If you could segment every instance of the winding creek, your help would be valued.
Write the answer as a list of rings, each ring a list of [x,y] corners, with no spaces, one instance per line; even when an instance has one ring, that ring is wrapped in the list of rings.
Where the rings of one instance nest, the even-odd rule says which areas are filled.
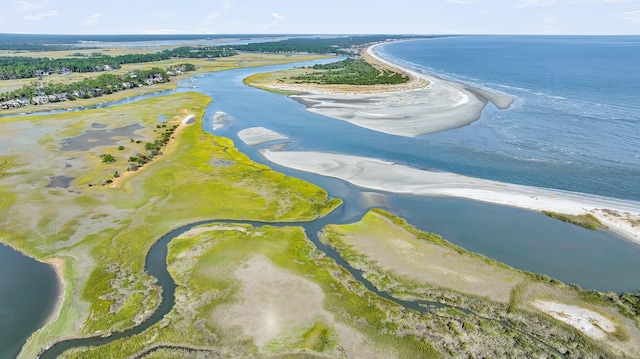
[[[190,224],[171,231],[159,239],[147,255],[145,269],[151,275],[157,278],[163,294],[161,303],[155,312],[139,326],[109,336],[66,340],[56,344],[42,353],[40,358],[54,358],[69,348],[101,345],[142,332],[158,322],[174,305],[175,284],[166,267],[167,244],[175,237],[198,225],[213,223],[247,223],[256,226],[302,226],[313,243],[377,295],[414,310],[423,311],[443,305],[436,303],[403,301],[379,291],[343,260],[335,250],[319,241],[318,232],[327,224],[350,223],[356,221],[371,207],[380,207],[404,218],[419,229],[440,234],[446,239],[471,251],[480,253],[519,269],[546,274],[567,283],[576,283],[585,288],[617,292],[636,291],[639,285],[636,274],[640,271],[640,247],[623,240],[609,232],[595,232],[557,221],[535,212],[452,198],[434,198],[377,193],[377,201],[371,202],[366,191],[339,180],[293,170],[273,165],[258,154],[258,147],[247,146],[238,139],[237,131],[254,126],[263,126],[287,135],[292,140],[284,142],[292,149],[333,151],[365,156],[374,154],[378,157],[428,167],[438,163],[438,159],[431,161],[419,153],[431,151],[437,156],[442,149],[421,139],[402,139],[370,131],[307,112],[304,107],[286,97],[251,88],[242,84],[242,79],[252,73],[273,71],[294,65],[282,65],[197,75],[194,79],[199,91],[214,98],[204,116],[205,131],[234,139],[237,147],[254,161],[268,165],[281,172],[310,181],[326,189],[332,197],[343,198],[344,204],[329,215],[309,222],[271,223],[214,219]],[[92,107],[109,107],[167,94],[173,91],[145,95]],[[218,111],[229,115],[231,120],[226,127],[215,129],[211,120]],[[193,91],[183,86],[175,91]],[[250,105],[241,99],[250,97],[252,101]],[[42,318],[35,323],[36,328],[44,322]]]
[[[361,271],[355,269],[341,257],[339,253],[332,247],[320,241],[319,234],[326,225],[350,223],[364,215],[361,207],[359,211],[352,211],[342,206],[328,215],[309,222],[268,222],[216,219],[192,223],[173,230],[160,238],[152,247],[147,255],[145,262],[145,271],[157,279],[157,283],[161,288],[162,297],[160,304],[155,311],[149,318],[139,325],[130,329],[107,336],[93,337],[72,339],[59,342],[41,353],[40,359],[55,358],[65,351],[73,348],[104,345],[114,341],[141,333],[160,321],[174,307],[176,285],[167,268],[168,245],[173,239],[197,226],[216,223],[231,224],[238,223],[249,224],[255,227],[266,226],[284,227],[289,226],[299,226],[303,227],[308,237],[317,248],[336,261],[336,263],[344,268],[358,281],[364,284],[366,288],[381,297],[396,303],[406,308],[422,312],[431,312],[435,309],[442,308],[454,308],[469,314],[473,314],[469,310],[444,304],[438,302],[401,300],[392,296],[388,293],[380,291],[363,276]],[[508,326],[526,336],[533,341],[538,341],[536,338],[511,326],[507,323],[482,316],[477,316],[486,320],[497,322],[502,326]],[[546,349],[554,354],[562,356],[560,352],[549,346],[545,345]]]

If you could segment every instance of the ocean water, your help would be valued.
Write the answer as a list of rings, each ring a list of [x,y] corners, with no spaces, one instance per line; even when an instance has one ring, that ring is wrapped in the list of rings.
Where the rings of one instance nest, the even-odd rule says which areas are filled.
[[[463,36],[427,40],[390,43],[379,47],[378,53],[383,57],[406,66],[447,79],[460,81],[478,87],[509,94],[516,100],[510,109],[501,112],[489,104],[481,119],[466,127],[434,134],[424,135],[421,139],[429,142],[430,154],[425,155],[433,167],[473,176],[530,185],[568,190],[625,199],[640,200],[640,66],[640,36]]]
[[[246,68],[195,76],[193,80],[199,91],[214,98],[204,115],[204,128],[211,133],[231,138],[239,149],[254,160],[287,174],[305,179],[326,188],[331,195],[345,199],[345,210],[357,213],[369,204],[359,202],[361,189],[340,181],[275,165],[269,162],[258,153],[260,146],[247,146],[236,134],[247,127],[262,126],[288,136],[289,140],[282,141],[287,150],[323,151],[384,159],[418,168],[448,171],[476,177],[640,201],[640,171],[637,142],[639,118],[634,109],[635,83],[625,80],[627,91],[619,90],[614,96],[612,88],[620,85],[606,75],[585,79],[587,73],[598,74],[592,67],[584,65],[583,73],[569,76],[566,71],[577,56],[566,54],[564,69],[554,76],[552,63],[540,64],[530,58],[518,66],[505,64],[520,50],[536,45],[549,53],[544,57],[541,50],[528,49],[544,60],[552,51],[567,51],[561,40],[571,43],[572,38],[518,37],[458,37],[445,39],[392,43],[382,46],[381,55],[407,66],[490,90],[505,92],[517,100],[509,110],[501,111],[491,105],[486,108],[481,119],[466,127],[413,138],[391,135],[366,129],[349,123],[308,112],[303,105],[284,96],[249,87],[242,80],[253,73],[275,71],[294,66],[284,65],[259,68]],[[593,232],[548,218],[540,213],[456,199],[434,199],[426,197],[387,195],[385,208],[403,217],[420,229],[440,234],[449,241],[520,269],[545,274],[568,283],[576,283],[585,288],[621,292],[638,290],[637,274],[640,269],[640,247],[605,231]],[[577,38],[577,48],[571,51],[607,52],[599,38]],[[600,81],[601,85],[571,85],[581,91],[562,88],[574,77],[581,81]],[[221,111],[226,114],[225,127],[219,127],[212,123]],[[616,69],[620,78],[636,71],[630,62],[626,70]],[[430,56],[437,57],[443,68],[433,67]],[[481,56],[504,59],[501,63]],[[543,76],[540,67],[546,67],[547,75]],[[599,96],[607,87],[610,93]]]

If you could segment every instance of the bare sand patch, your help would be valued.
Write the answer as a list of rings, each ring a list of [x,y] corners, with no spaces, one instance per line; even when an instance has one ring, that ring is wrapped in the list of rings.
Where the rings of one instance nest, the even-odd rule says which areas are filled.
[[[218,306],[211,314],[210,320],[227,333],[237,333],[238,327],[241,335],[236,340],[252,339],[255,345],[262,350],[271,342],[295,333],[302,334],[304,330],[312,327],[316,321],[322,321],[330,325],[335,331],[337,343],[348,353],[353,353],[365,358],[384,358],[393,357],[392,353],[380,352],[375,344],[370,342],[368,338],[354,329],[342,323],[335,321],[334,316],[323,308],[324,292],[318,285],[304,278],[287,272],[275,266],[266,258],[256,254],[243,266],[236,269],[234,274],[242,283],[238,302]]]
[[[242,283],[243,287],[240,294],[240,300],[236,303],[220,306],[211,314],[216,324],[226,328],[240,327],[243,334],[252,338],[257,347],[263,347],[270,341],[276,339],[282,331],[304,326],[310,326],[317,317],[327,317],[322,307],[324,294],[321,288],[316,284],[275,267],[270,261],[261,256],[254,256],[245,266],[237,269],[234,274]]]
[[[51,258],[44,261],[46,263],[52,266],[56,274],[58,282],[58,288],[57,300],[55,305],[52,311],[43,326],[47,325],[55,321],[59,318],[60,313],[64,299],[67,284],[64,275],[65,261],[61,258]]]
[[[211,119],[212,123],[212,129],[215,130],[225,128],[232,119],[232,117],[226,113],[221,111],[216,111],[218,112],[215,112]]]
[[[462,83],[442,79],[436,76],[425,74],[393,64],[377,56],[373,46],[363,51],[363,58],[374,65],[383,67],[406,74],[410,79],[407,83],[395,85],[376,85],[370,86],[293,84],[273,82],[261,85],[272,89],[301,92],[290,97],[306,106],[308,111],[349,122],[372,130],[402,136],[411,137],[465,126],[480,118],[482,111],[488,102],[492,102],[500,109],[507,109],[514,100],[508,95],[481,89],[474,88]]]
[[[640,226],[632,224],[631,220],[640,218],[640,203],[579,193],[525,186],[464,176],[452,173],[423,170],[379,159],[312,151],[277,151],[263,150],[259,152],[268,160],[279,165],[300,170],[342,179],[360,187],[396,193],[437,196],[451,196],[539,211],[544,210],[568,214],[580,214],[591,213],[604,220],[604,224],[620,235],[640,244]],[[611,213],[625,214],[616,216]]]
[[[273,141],[280,140],[288,139],[288,137],[284,135],[269,129],[262,127],[250,127],[252,128],[247,128],[240,131],[238,133],[239,138],[246,144],[250,146],[254,146]]]
[[[601,314],[588,309],[577,306],[570,305],[549,301],[537,300],[532,303],[534,307],[540,310],[556,319],[561,321],[579,330],[591,338],[602,340],[606,339],[608,333],[615,333],[616,327],[612,321]]]

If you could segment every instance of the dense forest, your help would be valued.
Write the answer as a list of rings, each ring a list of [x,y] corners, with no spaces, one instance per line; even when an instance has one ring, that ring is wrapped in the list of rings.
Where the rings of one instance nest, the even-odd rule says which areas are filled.
[[[104,55],[98,56],[51,59],[44,57],[40,58],[26,57],[0,57],[0,80],[19,79],[41,77],[54,73],[80,72],[78,73],[105,71],[111,69],[117,69],[124,64],[155,62],[175,58],[211,58],[236,55],[235,51],[222,48],[208,48],[180,47],[172,50],[166,50],[149,54],[131,54],[115,56]]]
[[[323,53],[347,54],[350,53],[348,49],[354,47],[362,47],[373,43],[397,39],[428,38],[438,36],[408,36],[396,35],[392,37],[388,35],[353,35],[355,36],[332,37],[294,38],[273,42],[254,43],[234,46],[233,48],[239,51],[264,52],[294,52]]]
[[[403,83],[408,81],[408,77],[400,73],[374,67],[362,59],[357,59],[349,58],[342,61],[322,65],[318,64],[308,68],[317,71],[289,78],[295,83],[337,84],[362,85],[393,84]]]

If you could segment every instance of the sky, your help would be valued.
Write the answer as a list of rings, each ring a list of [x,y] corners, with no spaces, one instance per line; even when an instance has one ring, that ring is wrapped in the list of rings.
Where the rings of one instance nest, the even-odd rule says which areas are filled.
[[[572,35],[599,34],[640,35],[640,0],[378,0],[181,0],[128,1],[118,0],[0,0],[0,33],[67,34],[567,34]]]

